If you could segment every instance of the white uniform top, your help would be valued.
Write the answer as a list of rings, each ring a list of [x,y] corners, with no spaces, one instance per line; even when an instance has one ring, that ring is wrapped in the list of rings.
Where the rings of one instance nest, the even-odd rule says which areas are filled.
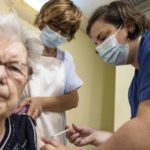
[[[78,76],[75,71],[75,67],[74,65],[72,56],[68,52],[58,49],[57,52],[57,56],[58,60],[52,57],[46,57],[42,56],[35,68],[35,72],[32,76],[26,87],[24,92],[23,97],[35,97],[40,96],[38,97],[51,96],[60,96],[71,91],[79,88],[83,83],[81,79]],[[66,125],[66,121],[65,112],[43,112],[39,118],[37,120],[37,126],[44,130],[43,131],[46,136],[49,137],[65,129]],[[62,135],[55,138],[60,142],[64,144],[66,143],[66,139],[65,135]]]
[[[76,72],[74,63],[72,55],[69,52],[65,51],[64,51],[59,48],[57,48],[57,53],[56,58],[62,61],[63,63],[64,61],[65,73],[65,86],[64,93],[67,93],[76,89],[80,88],[83,84],[83,82],[79,77]]]
[[[65,83],[64,85],[65,75],[64,63],[54,58],[51,58],[42,56],[37,65],[36,63],[35,69],[34,67],[35,72],[32,76],[25,89],[23,96],[24,98],[28,97],[53,96],[58,96],[63,95],[64,91]],[[66,120],[65,113],[63,112],[42,112],[41,116],[37,119],[37,126],[44,132],[45,136],[49,137],[65,129],[66,124]],[[56,139],[62,143],[65,143],[65,136],[64,135],[56,137]]]

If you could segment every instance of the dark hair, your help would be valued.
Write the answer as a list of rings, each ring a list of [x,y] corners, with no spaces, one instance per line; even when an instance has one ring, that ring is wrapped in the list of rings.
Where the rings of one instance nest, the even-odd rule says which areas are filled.
[[[69,38],[69,40],[72,40],[74,36],[74,35],[79,28],[81,20],[82,13],[78,7],[70,0],[49,0],[48,2],[43,5],[38,15],[36,16],[34,24],[39,27],[40,30],[42,30],[45,25],[51,26],[52,25],[59,26],[57,27],[61,26],[66,33],[67,31]]]
[[[126,23],[130,23],[134,25],[134,30],[132,33],[128,33],[128,38],[131,39],[135,39],[144,33],[147,28],[148,30],[150,26],[149,22],[144,14],[135,8],[130,4],[122,1],[115,1],[109,4],[110,5],[105,5],[98,8],[93,14],[89,20],[87,28],[87,34],[90,35],[91,28],[94,23],[98,20],[102,20],[108,23],[112,24],[116,27],[119,28],[121,25]]]

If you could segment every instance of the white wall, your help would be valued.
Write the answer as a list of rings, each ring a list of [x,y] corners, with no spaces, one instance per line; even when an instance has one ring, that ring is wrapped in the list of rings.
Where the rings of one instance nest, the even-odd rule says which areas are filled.
[[[74,123],[79,124],[85,124],[90,126],[96,129],[100,129],[113,130],[114,116],[114,96],[115,72],[115,68],[109,65],[106,65],[94,51],[95,51],[95,47],[89,38],[86,34],[80,31],[78,31],[74,40],[69,43],[67,43],[61,47],[71,52],[74,57],[74,59],[76,67],[78,74],[84,82],[84,86],[79,89],[79,95],[80,97],[79,104],[78,108],[71,110],[67,112],[68,124]],[[90,149],[90,147],[79,148],[72,146],[69,147],[73,150],[83,149],[86,150]]]
[[[3,12],[9,12],[16,9],[14,9],[15,7],[14,8],[15,4],[13,7],[13,8],[12,10],[12,6],[11,8],[8,4],[10,4],[6,1],[8,0],[4,1],[6,0],[0,0],[0,11]],[[22,23],[23,24],[28,27],[36,31],[38,29],[36,28],[25,20],[23,18],[19,17],[19,18]],[[27,10],[29,11],[32,9],[30,8],[27,9],[26,7],[26,12]],[[18,14],[16,10],[17,15],[20,16],[19,12]],[[18,8],[20,6],[19,4]],[[25,12],[24,13],[25,15]]]
[[[128,89],[130,85],[133,75],[134,71],[134,68],[131,66],[127,65],[128,66],[121,66],[116,68],[116,81],[115,98],[115,114],[114,129],[116,130],[124,123],[129,120],[131,115],[130,110],[128,98]]]

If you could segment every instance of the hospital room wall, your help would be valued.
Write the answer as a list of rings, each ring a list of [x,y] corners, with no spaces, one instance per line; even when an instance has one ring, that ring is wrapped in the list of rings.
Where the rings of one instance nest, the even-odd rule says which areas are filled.
[[[114,130],[116,130],[123,124],[129,120],[131,115],[130,114],[130,110],[128,98],[128,91],[131,81],[133,77],[134,72],[134,68],[132,66],[128,65],[124,66],[120,66],[116,68],[116,72],[115,93],[115,108],[114,125]]]
[[[7,3],[7,1],[1,0],[0,1],[0,11],[3,12],[12,12],[16,13],[19,17],[19,18],[22,23],[23,24],[31,29],[35,30],[33,31],[38,31],[37,28],[32,25],[22,18],[21,18],[19,14],[17,14],[17,12],[14,8],[12,9]],[[29,10],[30,12],[31,7]]]
[[[67,120],[68,124],[74,123],[79,124],[83,124],[88,125],[96,129],[104,129],[108,130],[113,131],[114,119],[114,104],[115,82],[115,68],[109,65],[105,64],[102,60],[95,52],[95,46],[91,41],[89,37],[86,34],[79,30],[76,35],[74,40],[61,46],[64,49],[68,51],[73,55],[76,68],[76,70],[81,79],[83,80],[84,84],[79,90],[79,96],[80,98],[78,108],[67,111]],[[72,150],[86,150],[92,148],[90,147],[78,148],[73,146],[69,145]]]
[[[6,5],[6,3],[2,0],[0,0],[0,11],[8,11],[10,9],[8,5]]]

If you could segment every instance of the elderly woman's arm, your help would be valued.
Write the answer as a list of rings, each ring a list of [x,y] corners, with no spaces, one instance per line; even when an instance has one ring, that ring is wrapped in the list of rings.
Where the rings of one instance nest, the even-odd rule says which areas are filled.
[[[59,143],[55,140],[46,138],[44,138],[41,140],[45,143],[44,144],[40,149],[41,150],[70,150],[68,148],[63,145]]]
[[[37,127],[36,126],[37,138],[37,150],[68,150],[67,147],[66,147],[63,145],[59,143],[55,140],[54,139],[50,139],[44,136],[43,132]]]

